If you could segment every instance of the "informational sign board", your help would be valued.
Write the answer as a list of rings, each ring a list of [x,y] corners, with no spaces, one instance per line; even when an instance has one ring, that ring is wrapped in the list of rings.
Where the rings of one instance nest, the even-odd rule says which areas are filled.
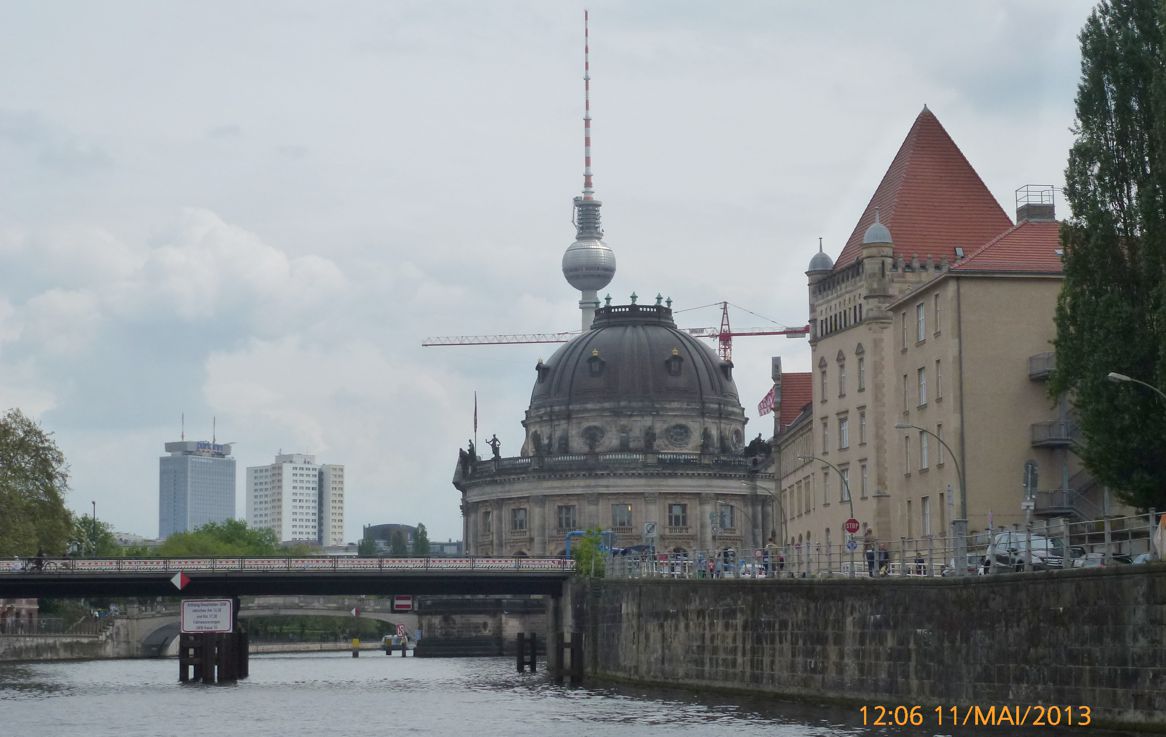
[[[186,599],[181,602],[180,629],[181,633],[229,633],[233,631],[232,603],[231,599]]]
[[[392,610],[395,612],[405,612],[413,610],[413,597],[410,595],[394,595],[392,605]]]

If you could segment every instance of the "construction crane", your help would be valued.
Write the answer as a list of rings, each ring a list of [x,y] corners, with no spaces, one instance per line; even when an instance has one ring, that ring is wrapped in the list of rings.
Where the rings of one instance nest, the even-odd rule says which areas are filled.
[[[731,330],[728,311],[730,303],[724,301],[700,307],[679,311],[684,312],[719,305],[722,310],[721,327],[680,328],[694,337],[716,339],[718,355],[723,360],[732,362],[732,337],[737,336],[751,336],[784,335],[789,338],[800,338],[809,334],[809,326],[791,328],[778,325],[740,330]],[[564,343],[579,335],[579,331],[573,332],[512,334],[472,336],[427,337],[422,343],[423,347],[470,345],[530,344],[549,343]],[[739,309],[749,312],[743,308],[733,305]]]

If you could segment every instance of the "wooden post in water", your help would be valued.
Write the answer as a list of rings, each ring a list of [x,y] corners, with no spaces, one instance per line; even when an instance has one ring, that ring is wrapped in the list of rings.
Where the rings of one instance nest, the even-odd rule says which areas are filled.
[[[525,633],[519,632],[516,636],[516,664],[518,673],[523,673],[525,670]]]
[[[570,646],[570,677],[572,685],[581,685],[583,681],[583,660],[582,633],[576,632],[572,632]]]
[[[205,684],[211,684],[215,683],[216,670],[215,671],[216,649],[216,643],[213,635],[206,633],[202,633],[197,636],[199,640],[199,646],[198,646],[201,676],[201,682]]]
[[[564,679],[564,662],[565,646],[563,632],[557,628],[554,633],[554,648],[556,655],[556,662],[553,671],[553,679],[556,684],[561,684]]]
[[[529,667],[532,674],[536,672],[537,648],[537,637],[536,633],[531,633],[529,640]]]

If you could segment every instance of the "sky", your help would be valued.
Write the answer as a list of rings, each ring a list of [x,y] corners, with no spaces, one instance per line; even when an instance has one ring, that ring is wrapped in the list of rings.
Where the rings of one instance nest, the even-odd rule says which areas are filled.
[[[53,433],[70,466],[69,508],[146,538],[158,534],[158,458],[184,427],[188,438],[235,443],[238,516],[245,512],[245,467],[272,463],[275,453],[303,452],[346,467],[345,538],[358,541],[364,524],[424,522],[433,541],[461,538],[460,495],[450,484],[459,449],[472,434],[475,390],[481,439],[497,433],[503,455],[517,455],[536,366],[556,345],[420,347],[425,337],[578,330],[578,297],[561,276],[561,255],[574,239],[570,205],[582,186],[582,2],[446,0],[35,3],[0,1],[0,409],[19,408]],[[806,267],[819,243],[835,258],[924,103],[934,112],[1004,208],[1013,214],[1016,187],[1063,183],[1080,63],[1077,35],[1093,4],[1084,0],[668,1],[590,1],[594,183],[618,271],[608,290],[615,302],[670,295],[677,311],[728,301],[734,328],[807,323]],[[772,434],[772,417],[758,418],[757,403],[770,388],[770,357],[781,356],[785,371],[810,370],[805,340],[745,336],[734,341],[735,377],[749,421],[747,436]],[[682,327],[718,326],[721,312],[715,307],[677,313]]]

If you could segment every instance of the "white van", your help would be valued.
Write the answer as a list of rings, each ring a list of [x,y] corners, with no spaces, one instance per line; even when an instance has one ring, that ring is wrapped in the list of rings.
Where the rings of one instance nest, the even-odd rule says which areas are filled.
[[[988,548],[986,555],[990,573],[1017,571],[1024,571],[1028,544],[1031,539],[1031,561],[1033,570],[1058,570],[1064,568],[1064,549],[1060,540],[1047,538],[1041,535],[1012,530],[997,534]]]

